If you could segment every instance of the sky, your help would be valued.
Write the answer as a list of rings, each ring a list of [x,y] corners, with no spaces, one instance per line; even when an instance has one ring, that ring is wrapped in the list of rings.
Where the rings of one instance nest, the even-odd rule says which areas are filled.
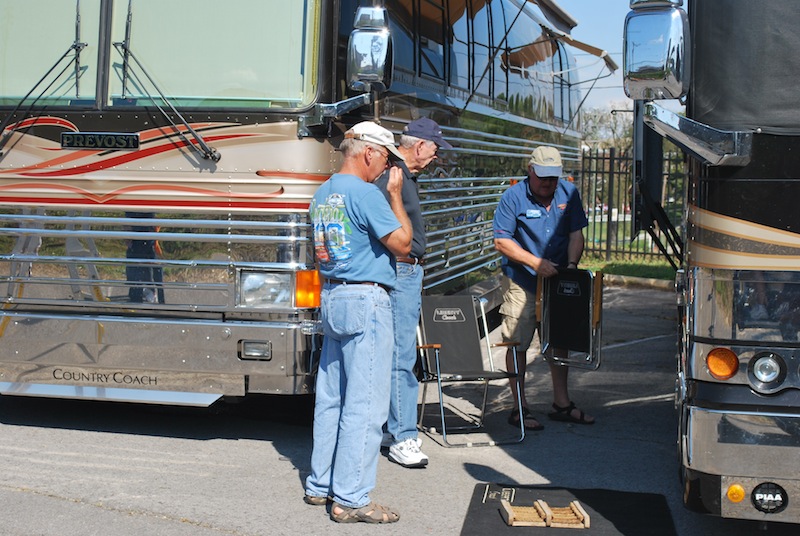
[[[583,106],[591,108],[615,108],[614,104],[621,104],[628,108],[632,102],[625,94],[622,85],[622,51],[624,19],[629,11],[629,0],[556,0],[558,4],[579,23],[570,34],[576,39],[607,51],[619,68],[612,77],[598,79]],[[573,48],[573,52],[579,71],[580,78],[585,80],[608,74],[608,69],[601,68],[605,64],[593,56]],[[582,96],[586,96],[586,92],[591,85],[591,81],[581,84]]]

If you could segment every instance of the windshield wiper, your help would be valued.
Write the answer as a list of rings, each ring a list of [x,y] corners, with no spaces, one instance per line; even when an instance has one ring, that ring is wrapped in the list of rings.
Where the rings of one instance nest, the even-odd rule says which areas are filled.
[[[132,0],[129,0],[124,42],[112,43],[123,58],[123,84],[122,97],[126,98],[128,80],[129,76],[133,78],[145,94],[164,117],[175,129],[179,137],[190,147],[199,153],[203,159],[219,162],[221,155],[215,148],[208,146],[202,136],[194,130],[161,90],[141,63],[132,52],[130,45],[132,18]],[[141,81],[136,73],[130,70],[130,60],[132,60],[144,75],[155,90],[160,98],[178,118],[195,140],[196,144],[187,139],[180,128],[171,118]]]
[[[4,147],[11,135],[13,131],[5,132],[9,124],[21,107],[31,95],[51,74],[62,62],[66,58],[74,51],[74,56],[41,92],[37,96],[30,104],[23,115],[23,119],[29,117],[33,108],[36,104],[62,76],[73,63],[75,67],[76,98],[79,96],[80,64],[80,53],[88,44],[80,41],[80,0],[76,0],[76,29],[75,40],[51,67],[16,104],[14,108],[6,117],[0,126],[0,134],[3,136],[0,139],[0,148]]]

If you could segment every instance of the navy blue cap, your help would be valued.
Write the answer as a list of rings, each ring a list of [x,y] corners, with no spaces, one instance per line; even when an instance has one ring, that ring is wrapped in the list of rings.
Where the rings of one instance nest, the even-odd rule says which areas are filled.
[[[438,147],[444,149],[451,149],[454,147],[444,140],[440,126],[434,121],[428,118],[420,118],[413,121],[406,126],[403,132],[404,135],[412,136],[418,138],[435,142]]]

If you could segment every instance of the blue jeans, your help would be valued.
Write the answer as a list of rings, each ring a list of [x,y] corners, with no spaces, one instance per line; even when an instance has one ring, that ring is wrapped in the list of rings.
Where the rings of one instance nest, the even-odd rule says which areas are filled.
[[[363,284],[337,285],[326,284],[321,293],[321,312],[324,336],[316,385],[311,473],[306,480],[306,494],[318,497],[331,496],[341,505],[358,508],[370,503],[369,493],[375,486],[382,431],[388,413],[393,329],[390,297],[381,287]]]
[[[421,295],[424,271],[420,265],[397,262],[396,268],[397,280],[395,288],[390,294],[392,302],[394,329],[394,345],[391,381],[391,397],[387,429],[396,441],[417,437],[417,407],[419,387],[418,381],[413,371],[417,357],[416,329],[420,320]]]

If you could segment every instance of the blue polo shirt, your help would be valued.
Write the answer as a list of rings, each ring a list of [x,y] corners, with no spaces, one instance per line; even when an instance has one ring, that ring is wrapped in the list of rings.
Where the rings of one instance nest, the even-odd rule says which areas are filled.
[[[555,264],[566,267],[567,263],[569,236],[571,232],[580,230],[587,226],[588,222],[578,191],[572,183],[559,179],[549,211],[530,193],[529,178],[509,188],[503,193],[495,213],[493,224],[495,239],[512,239],[525,250],[540,258],[548,259]],[[536,292],[536,272],[531,268],[509,260],[504,256],[502,260],[502,270],[505,275],[524,288],[532,292]]]

